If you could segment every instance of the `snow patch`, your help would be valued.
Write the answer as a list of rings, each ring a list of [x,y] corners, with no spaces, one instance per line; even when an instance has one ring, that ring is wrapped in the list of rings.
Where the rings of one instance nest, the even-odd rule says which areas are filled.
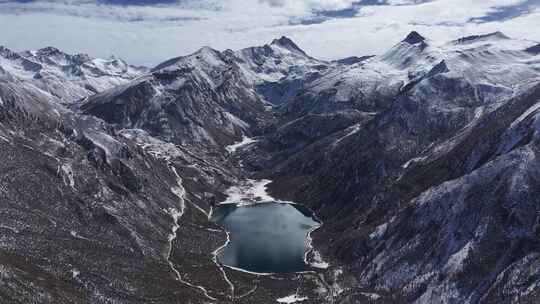
[[[61,167],[61,168],[68,180],[68,182],[67,184],[65,180],[63,181],[72,188],[75,189],[75,183],[74,176],[71,164],[63,164]]]
[[[335,147],[339,145],[342,141],[351,136],[357,133],[360,129],[361,124],[357,124],[348,128],[349,132],[343,136],[339,138],[333,142],[332,147]]]
[[[308,298],[306,297],[299,296],[298,294],[294,294],[281,298],[277,299],[277,302],[280,303],[289,303],[287,304],[301,302],[308,300]]]
[[[139,129],[124,129],[119,131],[119,134],[123,137],[136,142],[144,150],[148,153],[157,158],[169,161],[174,158],[185,158],[186,156],[178,147],[171,143],[165,142],[155,138],[149,135],[146,131]]]
[[[282,202],[274,198],[267,193],[267,185],[271,183],[271,180],[255,180],[249,179],[236,186],[231,187],[224,193],[227,195],[227,199],[219,204],[235,204],[239,206],[251,205],[256,203],[273,201],[278,202]],[[288,203],[293,203],[291,202],[285,202]]]
[[[78,279],[79,275],[80,275],[80,271],[74,268],[74,269],[71,270],[73,280],[74,279]]]
[[[381,296],[380,295],[375,293],[361,292],[361,294],[372,300],[377,300],[381,298]]]
[[[533,105],[533,106],[528,109],[513,122],[512,123],[510,127],[511,128],[512,128],[516,127],[519,123],[523,121],[532,114],[538,112],[538,111],[540,108],[540,102]]]
[[[369,236],[370,239],[378,239],[383,236],[387,229],[388,225],[388,223],[384,223],[384,224],[377,226],[375,229]]]
[[[460,250],[450,256],[447,263],[446,262],[445,268],[449,270],[451,272],[459,272],[463,268],[465,260],[466,260],[470,253],[472,248],[473,247],[471,242],[468,242],[467,244],[463,246]]]
[[[224,112],[224,114],[227,118],[232,124],[237,126],[243,129],[247,129],[251,126],[248,123],[236,116],[231,113],[227,112]]]
[[[71,236],[75,238],[82,239],[84,240],[91,241],[91,240],[78,234],[76,231],[72,230],[71,229],[70,234]]]
[[[326,269],[329,267],[329,263],[324,261],[321,255],[317,250],[313,249],[311,250],[312,258],[312,259],[310,263],[308,264],[311,265],[313,267],[321,269]]]
[[[235,152],[240,148],[256,142],[257,142],[257,140],[250,138],[244,135],[241,141],[225,147],[226,150],[231,154]]]
[[[428,158],[426,157],[428,156],[425,156],[421,157],[416,157],[412,159],[411,159],[405,163],[402,167],[403,169],[407,169],[410,165],[417,162],[421,162]]]
[[[182,184],[182,180],[178,174],[174,166],[170,166],[171,170],[175,174],[176,178],[177,185],[171,187],[171,192],[175,194],[179,199],[180,205],[180,209],[172,208],[169,209],[168,212],[173,219],[174,223],[172,229],[172,233],[168,237],[170,249],[166,259],[169,259],[172,249],[172,242],[177,236],[176,232],[179,228],[178,221],[183,214],[185,209],[185,196],[186,192]]]

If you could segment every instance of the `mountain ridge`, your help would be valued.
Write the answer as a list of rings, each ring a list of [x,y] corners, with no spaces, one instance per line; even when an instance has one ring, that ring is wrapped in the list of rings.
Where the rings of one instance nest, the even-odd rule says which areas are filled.
[[[68,55],[54,48],[18,54],[0,46],[0,157],[0,201],[1,261],[0,297],[8,302],[67,303],[77,302],[158,303],[184,302],[201,303],[273,303],[292,294],[311,303],[534,303],[540,294],[538,237],[540,224],[538,193],[540,142],[540,65],[535,42],[509,38],[501,33],[469,36],[439,44],[413,31],[383,54],[331,63],[310,57],[288,38],[282,37],[262,46],[220,52],[206,46],[191,54],[166,60],[152,69],[139,70],[120,60]],[[212,253],[229,240],[226,232],[208,220],[216,202],[224,201],[229,189],[260,178],[273,180],[268,189],[275,198],[308,206],[325,225],[310,234],[315,250],[306,255],[307,263],[325,266],[306,273],[257,276],[220,266]],[[94,90],[84,88],[86,75],[108,79]],[[43,78],[33,77],[44,68]]]

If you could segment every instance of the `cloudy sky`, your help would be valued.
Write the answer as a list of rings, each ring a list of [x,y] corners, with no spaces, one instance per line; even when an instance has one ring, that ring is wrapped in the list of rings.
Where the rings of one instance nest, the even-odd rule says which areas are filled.
[[[114,54],[136,64],[152,66],[169,58],[190,53],[205,45],[221,50],[229,48],[236,49],[254,45],[262,45],[281,35],[290,37],[312,56],[324,59],[336,59],[354,55],[378,54],[399,41],[412,29],[439,43],[465,35],[486,33],[499,30],[512,37],[540,41],[540,0],[16,0],[0,0],[0,44],[17,51],[52,46],[71,52],[83,52],[98,57],[107,57]]]

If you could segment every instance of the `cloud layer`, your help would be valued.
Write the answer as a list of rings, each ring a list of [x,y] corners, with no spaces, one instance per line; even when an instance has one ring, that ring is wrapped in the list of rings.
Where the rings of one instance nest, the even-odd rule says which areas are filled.
[[[513,37],[535,40],[540,39],[540,18],[540,0],[326,0],[156,0],[65,0],[61,1],[43,0],[10,1],[0,0],[0,12],[1,44],[16,50],[34,49],[50,45],[72,52],[85,52],[94,56],[105,57],[115,54],[135,64],[153,65],[168,58],[192,52],[206,44],[218,49],[239,48],[267,43],[277,36],[285,35],[290,37],[313,56],[325,59],[333,59],[355,55],[378,54],[401,39],[413,29],[436,41],[447,41],[461,36],[500,30]]]

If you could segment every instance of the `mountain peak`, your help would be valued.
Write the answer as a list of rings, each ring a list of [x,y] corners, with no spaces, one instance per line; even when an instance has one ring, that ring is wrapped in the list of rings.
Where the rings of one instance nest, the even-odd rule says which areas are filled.
[[[2,56],[8,58],[17,58],[21,56],[17,53],[6,47],[2,46],[0,46],[0,56]]]
[[[285,36],[282,36],[278,39],[274,39],[272,42],[272,44],[276,45],[287,46],[287,45],[296,46],[294,42],[289,38]]]
[[[486,36],[490,36],[504,39],[510,39],[510,37],[509,37],[502,32],[501,31],[497,31],[492,33],[486,35]]]
[[[216,64],[216,62],[221,61],[221,54],[219,51],[212,48],[208,46],[203,46],[195,52],[185,56],[181,56],[172,58],[161,63],[151,69],[152,72],[160,70],[176,65],[181,64],[186,62],[186,60],[194,59],[197,61],[204,61],[210,64]]]
[[[195,52],[190,55],[186,56],[179,57],[179,58],[186,57],[194,57],[198,59],[210,57],[213,58],[221,56],[221,52],[208,46],[203,46]]]
[[[425,38],[417,32],[415,31],[411,31],[403,41],[404,42],[411,44],[416,44],[421,43],[425,41]]]
[[[66,53],[57,48],[50,46],[33,51],[25,51],[20,53],[20,55],[28,59],[33,58],[32,60],[36,60],[40,62],[47,59],[49,65],[53,62],[59,65],[80,65],[84,63],[92,60],[93,58],[87,54],[83,53],[71,54]]]
[[[274,39],[271,44],[271,45],[275,45],[288,49],[288,50],[293,51],[299,52],[304,55],[306,55],[306,53],[301,49],[289,38],[285,36],[282,36],[282,37],[278,39]]]
[[[62,54],[63,52],[56,48],[51,46],[49,46],[37,50],[36,52],[38,55],[47,56],[59,54]]]
[[[197,51],[193,54],[190,56],[195,56],[195,58],[206,61],[210,62],[214,62],[216,60],[221,60],[222,54],[221,52],[208,46],[204,46]]]
[[[202,53],[206,52],[213,53],[217,53],[218,51],[214,49],[209,46],[204,46],[200,48],[196,53]]]

